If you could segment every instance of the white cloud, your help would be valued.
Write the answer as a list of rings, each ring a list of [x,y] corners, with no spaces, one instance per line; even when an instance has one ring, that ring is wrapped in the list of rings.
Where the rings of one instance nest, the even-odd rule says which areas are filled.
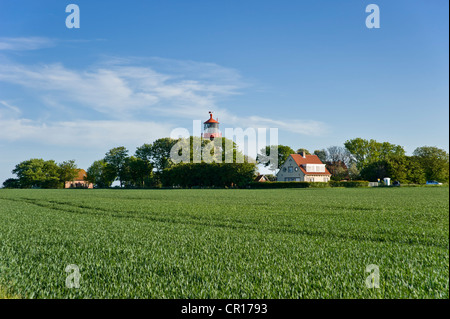
[[[0,51],[3,50],[19,51],[26,50],[35,50],[43,48],[50,47],[54,45],[54,41],[52,39],[40,37],[24,37],[10,38],[2,37],[0,40]]]
[[[217,83],[211,83],[207,81],[184,79],[176,75],[161,74],[148,67],[122,66],[99,67],[89,70],[77,71],[66,68],[60,64],[55,64],[39,66],[27,66],[15,64],[1,64],[0,69],[0,80],[34,89],[41,94],[51,95],[53,101],[71,101],[111,117],[120,118],[126,117],[131,118],[139,112],[178,115],[182,117],[192,116],[194,109],[199,114],[205,114],[209,108],[213,106],[220,97],[236,94],[237,87],[227,83],[220,83],[222,79],[217,79]]]
[[[243,117],[217,105],[223,98],[238,94],[246,85],[236,70],[220,66],[216,64],[153,58],[142,59],[132,58],[127,59],[109,58],[91,68],[83,70],[70,69],[58,63],[46,65],[23,65],[11,62],[0,64],[0,81],[17,84],[30,90],[36,98],[48,107],[67,113],[67,121],[53,121],[47,118],[45,123],[16,116],[1,121],[0,139],[21,140],[36,139],[54,144],[83,142],[82,143],[98,144],[107,139],[125,140],[148,134],[150,130],[156,130],[155,136],[168,136],[170,132],[163,123],[175,119],[204,119],[208,111],[215,110],[215,115],[220,114],[221,121],[228,127],[274,127],[297,134],[308,135],[319,135],[326,132],[326,125],[322,122],[310,120],[269,118],[259,115]],[[75,120],[73,115],[81,108],[98,112],[95,117],[105,119],[101,121]],[[12,110],[21,111],[3,100],[0,103]]]
[[[104,147],[107,145],[120,145],[125,144],[138,145],[150,142],[160,137],[169,136],[172,125],[165,124],[148,121],[69,121],[49,123],[41,123],[26,119],[2,119],[0,116],[0,133],[1,139],[8,142],[21,141],[36,142],[40,144],[81,147],[83,148]]]

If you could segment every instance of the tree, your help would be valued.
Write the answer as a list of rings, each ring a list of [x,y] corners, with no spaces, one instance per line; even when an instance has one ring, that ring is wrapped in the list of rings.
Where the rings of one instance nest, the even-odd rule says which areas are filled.
[[[326,162],[326,167],[327,169],[332,175],[331,179],[334,180],[340,181],[341,180],[346,180],[350,178],[349,176],[348,169],[344,162],[342,161],[337,161],[335,162]]]
[[[75,165],[75,160],[68,160],[70,161],[65,161],[59,164],[58,163],[59,169],[59,179],[63,186],[64,187],[66,181],[72,181],[77,177],[78,173],[78,169],[76,163]]]
[[[20,188],[20,184],[19,179],[11,178],[9,178],[3,182],[3,188]]]
[[[296,152],[297,154],[301,154],[305,153],[305,155],[311,155],[311,154],[307,149],[303,148],[298,148]]]
[[[384,178],[388,176],[387,170],[387,162],[385,161],[378,161],[376,162],[371,162],[371,163],[364,166],[360,173],[361,176],[363,180],[372,181],[370,182],[375,182]]]
[[[350,179],[348,171],[348,166],[353,162],[352,157],[349,151],[345,147],[339,146],[331,146],[326,149],[318,150],[313,153],[318,156],[321,161],[326,164],[326,167],[331,174],[333,180],[337,180]]]
[[[168,186],[176,186],[188,188],[195,187],[234,187],[232,186],[244,187],[253,181],[256,167],[254,163],[181,163],[164,170],[161,177],[163,185]]]
[[[145,187],[145,181],[151,177],[152,169],[153,169],[152,164],[147,160],[145,160],[132,156],[125,159],[124,170],[123,176],[124,180],[128,186],[139,187]]]
[[[61,186],[60,181],[60,173],[58,165],[53,160],[45,161],[42,159],[29,159],[31,160],[24,161],[16,165],[12,173],[17,175],[21,188],[29,188],[33,187],[44,188],[57,188]]]
[[[119,180],[121,188],[123,185],[124,175],[123,177],[124,172],[123,168],[128,154],[128,150],[125,147],[121,146],[122,147],[117,147],[112,149],[108,151],[105,155],[104,161],[113,167],[116,173],[115,178]]]
[[[145,144],[137,148],[135,156],[141,159],[146,160],[153,164],[153,167],[160,171],[171,166],[173,164],[170,158],[170,152],[172,148],[180,139],[162,138],[158,139],[151,144]]]
[[[402,183],[409,183],[408,177],[409,163],[407,156],[392,156],[388,159],[383,161],[385,162],[386,167],[386,177],[390,177],[392,180],[401,182]]]
[[[356,163],[352,162],[354,163],[351,163],[349,168],[348,169],[348,173],[351,180],[358,180],[360,177],[360,172],[357,167]]]
[[[349,151],[344,147],[340,146],[331,146],[326,149],[327,158],[326,162],[330,162],[333,164],[339,163],[343,163],[346,166],[350,164],[351,162],[351,155]],[[347,167],[344,168],[347,169]]]
[[[325,149],[321,149],[323,150],[316,150],[314,151],[314,155],[318,156],[318,157],[324,164],[327,160],[327,153]]]
[[[402,183],[407,183],[422,184],[426,182],[425,174],[418,161],[416,157],[400,156],[392,156],[387,160],[385,161],[386,167],[387,176],[391,177],[394,180],[399,181]]]
[[[424,146],[423,147],[419,147],[414,150],[413,154],[417,159],[425,174],[426,180],[435,180],[441,182],[449,182],[449,154],[444,150],[436,147]]]
[[[407,178],[410,183],[421,184],[425,184],[426,182],[426,177],[425,172],[422,167],[421,168],[420,162],[417,157],[413,156],[409,157],[408,156],[408,161]]]
[[[403,183],[408,183],[421,184],[425,183],[425,174],[416,157],[410,157],[403,155],[391,155],[386,159],[381,159],[366,165],[361,171],[361,177],[366,180],[373,181],[387,177],[389,177],[393,180]]]
[[[387,142],[380,143],[372,139],[371,140],[367,140],[360,138],[356,138],[351,140],[347,140],[344,144],[349,154],[350,161],[355,161],[358,169],[362,171],[367,165],[372,164],[378,161],[383,161],[388,160],[392,156],[405,156],[405,151],[403,147],[399,145],[392,144]],[[375,165],[372,165],[372,169]]]
[[[240,151],[236,143],[232,140],[222,137],[215,138],[213,141],[199,137],[190,136],[190,139],[180,139],[179,143],[185,147],[189,145],[190,151],[190,162],[198,161],[224,163],[248,162],[249,158]]]
[[[236,143],[233,141],[224,137],[221,138],[222,154],[222,162],[225,163],[227,159],[227,153],[231,158],[231,151],[232,153],[233,163],[239,162],[242,163],[255,162],[256,160],[250,158],[241,151]]]
[[[271,169],[275,170],[280,168],[291,154],[295,154],[294,150],[288,146],[282,145],[270,145],[260,150],[260,152],[257,156],[257,162],[264,165],[266,167],[271,166]],[[270,152],[274,148],[278,150],[278,162],[276,167],[272,167],[273,163],[271,163],[266,160]]]
[[[116,177],[116,173],[115,168],[108,164],[103,160],[98,160],[93,163],[86,171],[87,175],[85,179],[90,183],[91,183],[97,188],[109,188]]]
[[[344,143],[345,147],[350,153],[352,157],[352,158],[356,163],[358,170],[361,170],[367,163],[367,158],[370,152],[369,141],[366,140],[361,138],[354,138],[356,139],[349,140]]]

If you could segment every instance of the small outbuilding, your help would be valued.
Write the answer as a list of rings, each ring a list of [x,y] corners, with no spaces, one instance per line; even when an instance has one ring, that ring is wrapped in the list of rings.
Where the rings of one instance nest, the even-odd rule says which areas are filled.
[[[267,177],[264,175],[261,174],[257,176],[254,181],[257,182],[265,182],[269,181]]]
[[[85,180],[85,178],[87,175],[86,171],[83,169],[78,169],[78,174],[75,178],[74,180],[65,182],[65,188],[87,188],[91,189],[93,188],[93,184]]]

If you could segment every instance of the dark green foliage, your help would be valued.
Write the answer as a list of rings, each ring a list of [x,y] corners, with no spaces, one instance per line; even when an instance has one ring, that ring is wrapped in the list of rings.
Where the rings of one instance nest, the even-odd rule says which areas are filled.
[[[348,187],[352,188],[357,187],[368,187],[369,183],[368,181],[358,181],[354,180],[356,181],[330,181],[329,183],[331,187]]]
[[[323,150],[316,150],[314,151],[314,155],[318,156],[318,157],[324,164],[327,160],[327,153],[325,149],[321,149]]]
[[[248,186],[253,189],[267,189],[286,188],[307,188],[311,187],[311,182],[253,182]],[[326,185],[328,184],[326,183],[322,183]]]
[[[116,169],[111,165],[107,163],[103,160],[98,160],[93,163],[86,171],[87,175],[86,180],[90,183],[94,184],[94,187],[99,188],[107,188],[111,186],[116,177]]]
[[[29,159],[31,160],[24,161],[16,165],[16,166],[12,173],[17,175],[20,184],[20,188],[60,188],[63,186],[60,182],[60,172],[59,167],[54,160],[45,161],[42,159]]]
[[[124,179],[126,187],[131,187],[142,188],[146,186],[145,183],[149,184],[149,180],[151,176],[153,167],[149,161],[145,160],[132,156],[126,158],[124,165],[123,179]]]
[[[425,173],[420,163],[416,157],[400,156],[396,156],[398,157],[393,157],[385,161],[387,176],[391,177],[392,180],[407,184],[423,184],[426,182],[426,178]]]
[[[20,188],[20,183],[19,179],[11,178],[9,178],[3,182],[3,188]]]
[[[6,184],[9,186],[3,186],[10,188],[63,188],[66,181],[71,181],[78,175],[78,170],[74,160],[65,161],[59,164],[58,164],[53,160],[46,161],[42,159],[31,159],[17,164],[12,173],[17,175],[18,179],[13,179]]]
[[[383,178],[388,177],[389,177],[387,171],[387,162],[385,161],[377,161],[366,165],[361,171],[360,174],[363,179],[373,182],[376,182],[378,179],[383,180]]]
[[[362,171],[366,166],[375,163],[375,162],[387,160],[390,156],[404,156],[405,152],[402,146],[393,144],[386,142],[378,142],[372,139],[371,140],[367,140],[360,138],[354,138],[356,139],[349,140],[344,143],[345,147],[351,155],[352,159],[356,162],[358,169]]]
[[[413,156],[406,156],[403,147],[386,142],[380,143],[374,140],[366,140],[358,138],[352,140],[346,141],[345,145],[355,161],[360,174],[361,178],[374,182],[389,176],[392,180],[404,183],[410,183],[421,184],[428,180],[437,180],[443,182],[448,182],[449,174],[449,156],[447,152],[441,149],[426,146],[418,148],[414,151]]]
[[[78,169],[76,163],[75,165],[75,160],[68,160],[70,161],[65,161],[59,164],[59,173],[60,177],[59,178],[64,188],[64,183],[67,181],[72,181],[77,177],[78,173]]]
[[[436,147],[424,146],[416,149],[413,154],[417,159],[424,171],[426,180],[434,180],[445,183],[449,182],[449,154],[444,150]]]
[[[156,140],[152,143],[143,145],[137,148],[136,153],[135,152],[136,157],[147,161],[152,164],[155,169],[161,172],[163,169],[171,167],[173,164],[170,158],[170,152],[172,148],[180,139],[162,138]]]
[[[163,171],[161,177],[162,185],[166,187],[180,187],[184,188],[201,187],[245,187],[253,181],[256,169],[255,164],[249,163],[181,163]]]
[[[344,182],[336,181],[331,181],[326,183],[327,182],[252,182],[249,186],[254,189],[265,189],[288,188],[318,188],[339,187],[368,187],[368,181],[342,181]]]
[[[382,180],[386,177],[390,177],[392,181],[398,181],[407,184],[422,184],[426,182],[425,174],[424,171],[416,157],[400,156],[393,156],[386,160],[382,160],[369,164],[363,168],[360,175],[364,179],[373,182],[379,181],[378,179]]]
[[[108,151],[105,155],[104,161],[108,164],[114,169],[115,173],[115,179],[119,180],[120,184],[121,188],[122,187],[125,179],[125,165],[127,157],[128,151],[125,147],[121,146],[122,147],[117,147],[112,149]]]

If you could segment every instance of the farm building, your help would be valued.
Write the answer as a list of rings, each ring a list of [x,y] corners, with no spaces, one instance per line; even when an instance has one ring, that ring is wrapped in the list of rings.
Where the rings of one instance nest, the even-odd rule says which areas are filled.
[[[301,154],[291,154],[282,166],[277,174],[277,181],[284,182],[296,181],[319,182],[326,182],[330,181],[331,174],[322,162],[317,155],[307,155],[305,153]]]
[[[257,182],[265,182],[269,181],[267,177],[265,175],[261,174],[259,174],[255,179],[254,181]]]
[[[73,181],[66,181],[65,184],[64,188],[93,188],[93,184],[86,181],[85,182],[85,178],[87,175],[86,171],[83,169],[78,169],[78,174]]]

